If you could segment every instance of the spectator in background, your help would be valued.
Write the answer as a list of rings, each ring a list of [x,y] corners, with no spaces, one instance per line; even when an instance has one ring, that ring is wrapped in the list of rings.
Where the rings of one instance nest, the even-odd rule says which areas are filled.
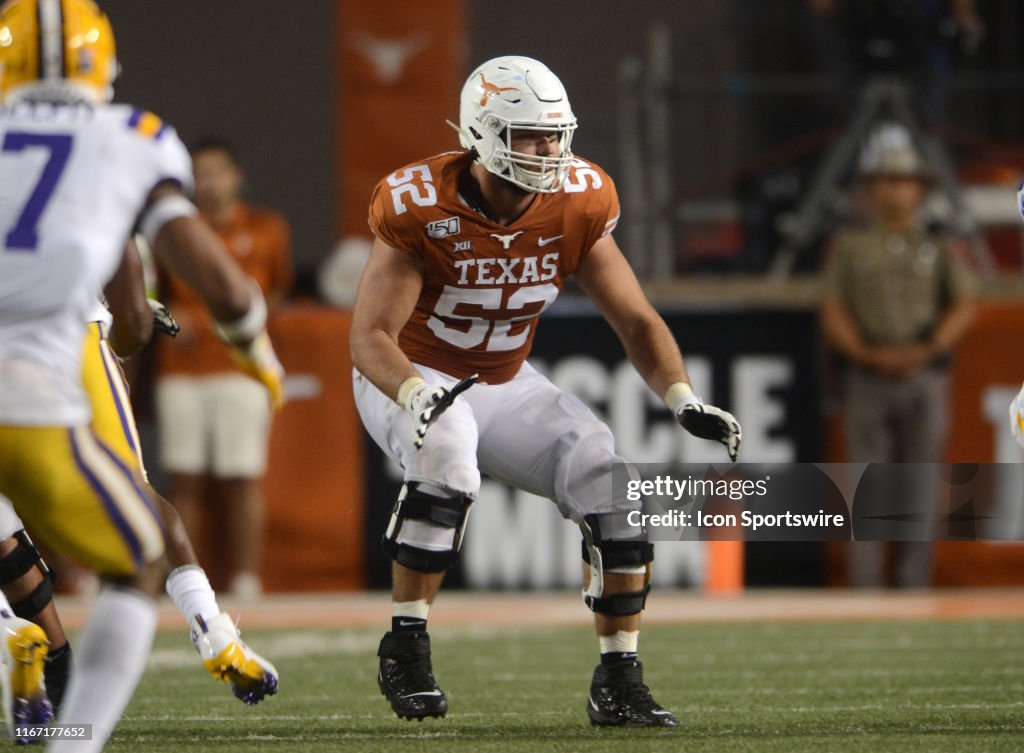
[[[256,596],[262,589],[259,575],[264,522],[261,482],[265,469],[272,410],[264,388],[243,374],[216,333],[198,297],[169,275],[162,281],[166,303],[182,328],[176,339],[162,338],[156,392],[156,404],[162,466],[169,475],[168,499],[178,510],[191,536],[198,540],[203,500],[217,500],[223,507],[228,529],[217,539],[225,543],[232,571],[229,590],[239,596]],[[225,140],[210,137],[192,146],[196,206],[244,271],[261,285],[271,316],[285,298],[292,283],[290,231],[286,220],[276,212],[248,205],[242,198],[244,174],[233,147]]]
[[[830,343],[848,363],[845,406],[845,432],[849,462],[933,463],[943,461],[950,416],[949,373],[950,353],[970,325],[973,315],[969,273],[944,236],[922,224],[920,213],[932,175],[912,145],[884,144],[866,154],[861,164],[869,220],[865,227],[845,227],[835,235],[825,276],[826,289],[822,312],[823,330]],[[930,584],[932,545],[928,541],[896,544],[895,585],[919,589]],[[849,579],[854,587],[884,586],[886,543],[865,541],[850,546]],[[929,492],[916,489],[920,499],[929,499]]]

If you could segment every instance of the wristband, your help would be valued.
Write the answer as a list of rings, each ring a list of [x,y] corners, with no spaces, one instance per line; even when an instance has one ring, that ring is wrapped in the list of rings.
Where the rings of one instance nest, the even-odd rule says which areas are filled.
[[[267,320],[267,306],[261,290],[257,283],[250,278],[249,283],[251,291],[251,302],[248,311],[242,316],[231,322],[217,322],[217,327],[222,338],[231,344],[244,343],[252,340],[265,328]]]
[[[161,229],[170,221],[178,218],[197,215],[198,211],[194,204],[181,194],[169,194],[159,199],[145,209],[138,225],[139,233],[144,236],[151,247],[155,244],[156,237]]]
[[[685,398],[695,398],[691,385],[685,382],[676,382],[667,389],[664,396],[664,401],[670,410],[675,410],[678,402]]]
[[[403,381],[398,390],[396,401],[403,408],[408,409],[408,401],[411,394],[416,388],[425,383],[425,380],[418,376],[410,377]]]

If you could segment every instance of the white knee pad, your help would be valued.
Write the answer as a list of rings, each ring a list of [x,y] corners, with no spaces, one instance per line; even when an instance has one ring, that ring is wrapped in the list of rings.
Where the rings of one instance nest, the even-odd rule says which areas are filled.
[[[606,538],[602,529],[604,523],[612,522],[614,526],[619,515],[615,513],[609,515],[588,515],[580,525],[583,536],[582,556],[590,571],[590,580],[583,592],[584,602],[592,611],[615,616],[624,616],[639,613],[644,609],[650,588],[649,567],[654,558],[654,546],[642,536],[619,540]],[[606,594],[604,586],[604,573],[615,573],[633,575],[645,574],[643,589],[637,591]]]
[[[418,572],[443,572],[457,562],[470,507],[477,496],[463,493],[446,494],[444,490],[429,484],[408,481],[403,487],[395,506],[383,542],[386,550],[396,562]]]

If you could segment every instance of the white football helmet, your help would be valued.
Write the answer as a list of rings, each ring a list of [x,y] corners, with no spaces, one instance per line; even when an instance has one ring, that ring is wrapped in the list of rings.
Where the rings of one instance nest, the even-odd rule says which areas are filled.
[[[559,191],[572,161],[571,140],[577,125],[563,84],[543,63],[527,57],[503,56],[488,61],[480,66],[471,74],[462,90],[460,100],[460,125],[457,129],[463,146],[475,152],[478,161],[490,172],[530,192],[551,193]],[[512,130],[530,130],[556,132],[559,137],[560,154],[556,158],[524,154],[510,150]]]

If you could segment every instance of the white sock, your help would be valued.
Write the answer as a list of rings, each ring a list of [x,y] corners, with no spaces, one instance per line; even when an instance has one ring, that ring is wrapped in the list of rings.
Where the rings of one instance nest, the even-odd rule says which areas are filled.
[[[425,598],[407,602],[392,602],[392,613],[393,617],[406,617],[427,620],[430,606]]]
[[[637,654],[638,650],[638,641],[639,631],[618,631],[610,636],[599,636],[600,652],[603,654],[613,652]]]
[[[133,693],[144,670],[156,628],[156,604],[139,591],[107,587],[100,593],[75,648],[75,665],[64,701],[59,722],[66,724],[92,724],[92,740],[87,741],[71,738],[54,738],[46,750],[57,753],[91,753],[102,750]]]
[[[215,594],[203,569],[194,565],[186,565],[174,569],[169,575],[166,581],[166,590],[188,624],[197,615],[207,622],[216,617],[221,611],[217,603]]]

